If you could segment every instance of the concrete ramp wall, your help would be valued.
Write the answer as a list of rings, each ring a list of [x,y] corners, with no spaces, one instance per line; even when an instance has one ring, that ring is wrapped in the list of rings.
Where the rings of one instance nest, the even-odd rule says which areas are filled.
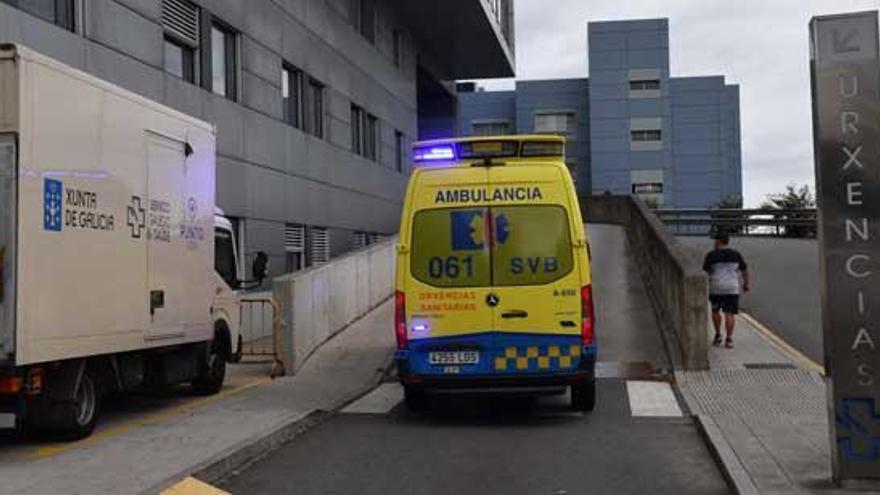
[[[332,260],[331,262],[277,278],[273,282],[274,297],[281,306],[285,325],[282,357],[287,373],[295,373],[318,347],[354,321],[370,312],[393,294],[396,236],[369,247]]]
[[[585,221],[592,223],[606,223],[620,225],[626,228],[629,241],[661,326],[672,358],[677,367],[691,370],[708,369],[708,348],[706,326],[708,318],[708,280],[697,259],[670,234],[655,215],[635,196],[581,196],[580,203]]]

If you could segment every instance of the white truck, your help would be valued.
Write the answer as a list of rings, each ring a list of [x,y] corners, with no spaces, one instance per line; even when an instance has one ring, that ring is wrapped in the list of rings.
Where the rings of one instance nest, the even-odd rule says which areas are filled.
[[[45,429],[71,439],[89,435],[95,426],[102,396],[111,392],[189,382],[196,393],[215,393],[223,386],[226,364],[240,352],[240,303],[236,248],[231,223],[215,210],[215,131],[212,125],[173,110],[15,44],[0,44],[0,428]]]

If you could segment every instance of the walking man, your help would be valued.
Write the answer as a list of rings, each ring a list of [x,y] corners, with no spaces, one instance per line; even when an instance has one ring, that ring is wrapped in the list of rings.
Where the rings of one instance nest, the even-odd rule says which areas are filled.
[[[712,316],[715,332],[713,345],[718,346],[722,345],[721,324],[721,312],[724,313],[726,331],[725,348],[732,348],[735,317],[739,309],[739,297],[741,290],[747,293],[750,289],[747,265],[739,252],[728,247],[730,235],[720,232],[714,236],[715,249],[706,254],[703,267],[709,276],[709,297],[712,308]]]

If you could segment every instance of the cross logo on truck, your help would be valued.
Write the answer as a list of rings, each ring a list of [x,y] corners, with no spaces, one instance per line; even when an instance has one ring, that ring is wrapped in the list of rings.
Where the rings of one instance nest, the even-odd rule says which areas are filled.
[[[131,237],[135,239],[141,239],[142,231],[146,225],[146,214],[141,202],[141,198],[138,196],[132,196],[131,203],[127,208],[127,224],[131,229]]]

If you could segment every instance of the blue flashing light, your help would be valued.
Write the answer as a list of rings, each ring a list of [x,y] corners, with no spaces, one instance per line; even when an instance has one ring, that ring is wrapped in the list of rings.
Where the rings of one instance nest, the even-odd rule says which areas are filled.
[[[417,148],[414,153],[414,161],[430,161],[453,160],[455,157],[455,152],[452,145],[436,145],[427,147]]]

